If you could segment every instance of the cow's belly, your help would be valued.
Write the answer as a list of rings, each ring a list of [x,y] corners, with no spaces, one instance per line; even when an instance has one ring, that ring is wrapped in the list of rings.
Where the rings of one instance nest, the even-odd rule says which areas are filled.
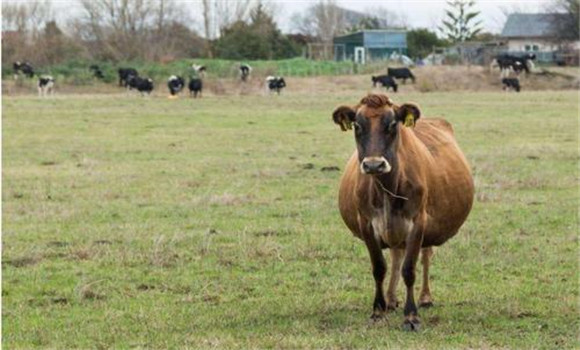
[[[446,196],[439,197],[445,201],[430,203],[427,209],[427,219],[424,232],[424,239],[423,246],[441,245],[455,235],[466,220],[471,210],[473,201],[473,187],[468,180],[464,186],[457,186],[453,189],[449,189]]]

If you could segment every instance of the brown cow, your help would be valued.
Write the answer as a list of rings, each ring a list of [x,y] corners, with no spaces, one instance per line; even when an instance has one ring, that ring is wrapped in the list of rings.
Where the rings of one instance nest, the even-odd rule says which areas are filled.
[[[404,327],[409,330],[417,330],[420,325],[413,290],[415,279],[415,265],[422,250],[423,282],[419,306],[431,306],[432,301],[428,284],[428,268],[433,246],[441,245],[456,234],[471,210],[474,192],[473,181],[467,161],[456,143],[451,125],[443,119],[419,119],[421,113],[417,105],[412,104],[394,105],[387,96],[370,94],[362,99],[354,108],[343,106],[336,109],[333,114],[333,120],[345,131],[354,127],[357,148],[348,162],[342,178],[339,194],[339,207],[343,220],[354,235],[364,241],[370,254],[376,287],[372,318],[382,318],[388,310],[397,308],[396,289],[402,262],[402,274],[407,290],[404,312],[405,318]],[[391,250],[392,270],[385,301],[382,285],[386,274],[386,264],[382,251],[385,247]]]

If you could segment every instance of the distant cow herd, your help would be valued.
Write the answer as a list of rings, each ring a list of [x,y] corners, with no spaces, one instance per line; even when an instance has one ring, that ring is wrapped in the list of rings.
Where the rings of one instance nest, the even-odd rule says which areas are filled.
[[[537,58],[533,53],[522,56],[517,56],[506,54],[500,54],[495,57],[490,68],[500,68],[500,78],[503,90],[513,90],[517,92],[521,92],[521,86],[518,77],[521,72],[530,73],[534,68],[533,61]],[[129,91],[136,91],[143,95],[150,95],[155,86],[152,78],[140,76],[136,69],[128,67],[118,69],[118,85],[125,88]],[[387,68],[387,74],[370,77],[374,88],[378,86],[394,92],[399,90],[398,80],[402,80],[404,85],[408,79],[413,83],[417,80],[411,70],[405,66],[400,68]],[[191,68],[194,74],[190,77],[188,85],[189,95],[194,98],[201,97],[204,84],[203,81],[207,72],[207,66],[192,64]],[[184,89],[187,81],[181,76],[172,74],[167,81],[170,98],[176,98]],[[279,94],[287,86],[284,77],[274,75],[265,77],[265,85],[268,92]],[[55,79],[49,75],[38,75],[38,92],[39,96],[51,95],[54,91]],[[28,78],[36,76],[33,66],[28,62],[15,61],[13,65],[14,79],[17,80],[21,75]],[[239,78],[242,83],[246,83],[249,79],[253,68],[247,64],[239,64]],[[90,65],[89,70],[96,79],[104,79],[105,75],[98,65]]]

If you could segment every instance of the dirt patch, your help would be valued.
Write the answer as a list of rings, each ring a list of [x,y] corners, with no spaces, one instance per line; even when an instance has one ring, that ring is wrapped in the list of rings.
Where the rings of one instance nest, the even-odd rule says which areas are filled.
[[[155,286],[154,285],[146,284],[141,284],[137,286],[137,290],[141,291],[145,291],[154,290],[155,288]]]
[[[21,267],[25,267],[34,265],[41,261],[43,259],[39,256],[34,256],[30,255],[32,256],[26,256],[18,257],[13,259],[9,259],[4,261],[4,264],[19,268]]]
[[[69,246],[70,244],[70,243],[63,241],[51,241],[47,243],[47,246],[52,247],[57,247],[57,248]]]

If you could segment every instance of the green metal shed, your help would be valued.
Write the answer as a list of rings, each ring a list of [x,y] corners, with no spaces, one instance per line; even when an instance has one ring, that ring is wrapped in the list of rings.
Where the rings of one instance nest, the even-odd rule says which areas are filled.
[[[407,54],[407,34],[406,30],[398,29],[382,29],[380,30],[365,30],[342,36],[333,38],[335,60],[339,61],[346,60],[352,60],[363,64],[367,61],[387,59],[392,53]]]

